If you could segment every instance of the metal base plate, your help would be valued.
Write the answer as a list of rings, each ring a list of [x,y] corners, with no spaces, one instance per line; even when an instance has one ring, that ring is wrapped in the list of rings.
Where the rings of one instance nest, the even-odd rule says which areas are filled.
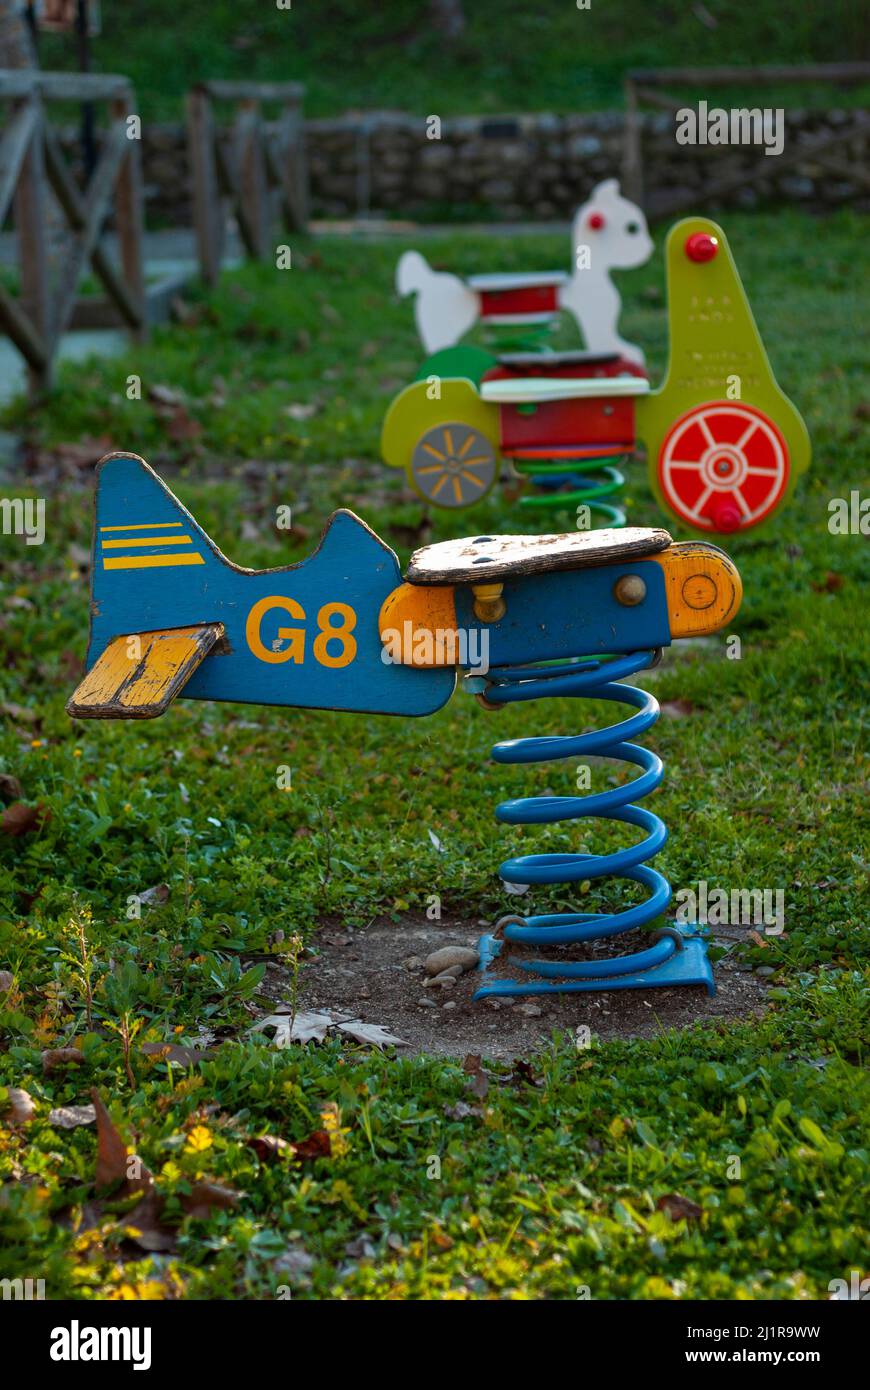
[[[602,991],[607,990],[684,986],[704,986],[709,996],[715,995],[716,987],[704,937],[696,924],[685,924],[678,928],[684,940],[684,946],[663,963],[644,971],[585,980],[532,980],[528,983],[510,980],[491,980],[481,985],[473,995],[473,1000],[495,997]],[[484,975],[500,954],[503,946],[503,940],[486,933],[479,941],[480,962],[479,969]]]

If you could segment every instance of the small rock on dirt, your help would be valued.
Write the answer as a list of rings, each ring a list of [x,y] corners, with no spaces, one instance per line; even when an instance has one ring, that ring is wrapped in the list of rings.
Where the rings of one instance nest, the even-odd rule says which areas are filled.
[[[433,988],[437,986],[444,988],[453,988],[459,975],[462,973],[460,967],[455,967],[449,970],[428,978],[424,982],[424,988]]]
[[[459,966],[461,973],[476,968],[479,961],[479,955],[477,951],[471,948],[458,946],[448,946],[435,951],[426,958],[424,968],[427,975],[432,976],[438,975],[453,967]]]

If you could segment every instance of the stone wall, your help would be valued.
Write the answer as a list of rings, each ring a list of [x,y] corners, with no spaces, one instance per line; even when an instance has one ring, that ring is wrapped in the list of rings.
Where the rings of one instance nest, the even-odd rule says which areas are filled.
[[[388,112],[306,122],[313,218],[341,218],[363,214],[435,220],[494,217],[509,220],[566,218],[599,179],[620,174],[623,149],[623,115],[618,112],[563,116],[541,113],[492,118],[464,117],[443,121],[440,139],[428,139],[425,119]],[[673,117],[656,113],[644,115],[642,143],[646,209],[654,216],[677,191],[706,212],[710,207],[705,191],[711,180],[762,165],[763,184],[736,188],[715,202],[718,206],[750,208],[766,203],[794,203],[819,212],[845,203],[870,210],[868,183],[826,170],[811,159],[784,165],[754,147],[688,147],[675,144]],[[143,157],[149,224],[190,225],[191,211],[185,135],[182,126],[151,126],[143,130]],[[860,110],[794,110],[786,113],[785,157],[799,140],[839,131],[835,157],[845,170],[870,168],[870,113]],[[73,133],[64,136],[68,149],[76,146]]]

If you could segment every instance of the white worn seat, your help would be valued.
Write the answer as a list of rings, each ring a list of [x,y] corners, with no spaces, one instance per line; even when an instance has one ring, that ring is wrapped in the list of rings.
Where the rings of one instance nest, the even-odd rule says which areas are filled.
[[[659,528],[626,527],[534,536],[524,535],[481,536],[448,541],[426,546],[413,553],[405,578],[409,583],[421,585],[441,585],[463,583],[481,584],[525,575],[596,567],[657,553],[668,548],[673,543],[668,532]]]
[[[543,377],[499,379],[482,382],[479,389],[482,400],[496,404],[536,404],[552,401],[591,398],[639,397],[650,393],[649,381],[636,375],[600,378],[549,378]]]
[[[617,352],[598,353],[581,350],[503,353],[496,358],[500,366],[522,370],[527,367],[534,375],[540,372],[542,368],[578,365],[589,366],[604,365],[619,361],[621,355]]]

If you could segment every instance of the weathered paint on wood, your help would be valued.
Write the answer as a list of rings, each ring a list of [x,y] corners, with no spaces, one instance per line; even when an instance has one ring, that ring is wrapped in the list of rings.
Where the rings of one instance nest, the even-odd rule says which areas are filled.
[[[424,672],[384,663],[377,618],[385,599],[402,581],[396,556],[353,512],[337,511],[328,522],[317,550],[300,563],[266,571],[245,570],[226,559],[190,514],[141,458],[119,454],[106,457],[99,465],[92,571],[91,634],[87,667],[92,667],[119,635],[221,624],[226,641],[189,675],[182,695],[193,698],[406,715],[431,714],[449,700],[455,681],[452,671]]]
[[[306,230],[308,199],[302,111],[303,86],[295,83],[273,83],[210,81],[194,85],[187,97],[188,148],[193,179],[194,215],[201,275],[208,284],[216,284],[221,266],[226,210],[232,208],[246,252],[253,258],[263,260],[274,254],[275,236],[273,213],[279,203],[286,226],[292,231]],[[214,100],[237,102],[237,111],[227,130],[215,119]],[[278,102],[282,109],[277,123],[263,119],[262,104]]]
[[[67,704],[67,712],[75,718],[152,718],[161,715],[223,636],[223,627],[220,623],[161,631],[125,634],[112,641],[89,671]]]
[[[546,572],[598,567],[633,557],[640,557],[666,549],[671,543],[671,536],[663,529],[633,527],[537,536],[519,535],[484,536],[443,542],[421,548],[412,555],[405,577],[413,584],[428,585],[466,583],[482,583],[492,580]]]
[[[728,624],[738,611],[742,597],[741,579],[731,560],[719,548],[703,542],[669,543],[665,532],[646,533],[665,540],[665,548],[647,547],[628,556],[618,543],[593,549],[594,567],[589,567],[588,554],[579,567],[559,571],[528,570],[522,558],[513,570],[505,570],[503,582],[476,585],[468,580],[469,571],[457,568],[455,584],[445,588],[408,582],[392,594],[381,611],[380,628],[385,643],[401,639],[402,660],[418,667],[463,664],[461,634],[475,628],[487,631],[487,659],[490,666],[513,666],[586,654],[613,654],[669,644],[673,639],[714,633]],[[498,600],[497,618],[487,621],[487,598]],[[496,537],[489,542],[497,550],[500,543],[532,538]],[[625,531],[591,533],[592,537],[625,537]],[[574,537],[543,537],[558,553],[560,541]],[[471,579],[493,578],[471,570]],[[479,541],[465,543],[468,548],[481,547]]]
[[[538,537],[483,537],[426,547],[414,556],[416,583],[401,583],[396,556],[351,512],[334,513],[314,554],[298,564],[267,571],[245,570],[229,562],[147,464],[135,456],[116,454],[99,463],[92,574],[92,623],[88,673],[66,708],[74,717],[147,718],[163,712],[174,696],[396,714],[427,714],[439,709],[453,692],[456,668],[474,671],[645,650],[667,645],[675,638],[717,631],[736,614],[742,594],[738,572],[723,551],[702,542],[673,544],[664,530],[642,528]]]
[[[671,637],[675,639],[711,634],[721,629],[736,615],[742,600],[742,584],[738,570],[729,557],[717,547],[704,542],[693,541],[676,543],[660,555],[653,557],[662,568],[665,577]]]
[[[11,123],[0,140],[0,223],[11,197],[13,201],[22,293],[16,298],[0,285],[0,322],[28,364],[31,393],[42,391],[51,385],[52,365],[60,340],[74,318],[77,287],[88,263],[102,281],[128,327],[141,339],[147,328],[146,301],[141,263],[142,198],[138,140],[127,139],[127,117],[136,111],[134,92],[126,80],[110,76],[49,74],[30,69],[18,71],[0,70],[0,103],[10,100],[17,105]],[[79,190],[49,125],[45,102],[70,98],[76,92],[83,101],[109,100],[111,120],[101,142],[100,158],[85,190]],[[52,285],[44,246],[48,179],[71,229],[64,274]],[[122,253],[120,270],[113,265],[101,243],[104,224],[112,212]]]

